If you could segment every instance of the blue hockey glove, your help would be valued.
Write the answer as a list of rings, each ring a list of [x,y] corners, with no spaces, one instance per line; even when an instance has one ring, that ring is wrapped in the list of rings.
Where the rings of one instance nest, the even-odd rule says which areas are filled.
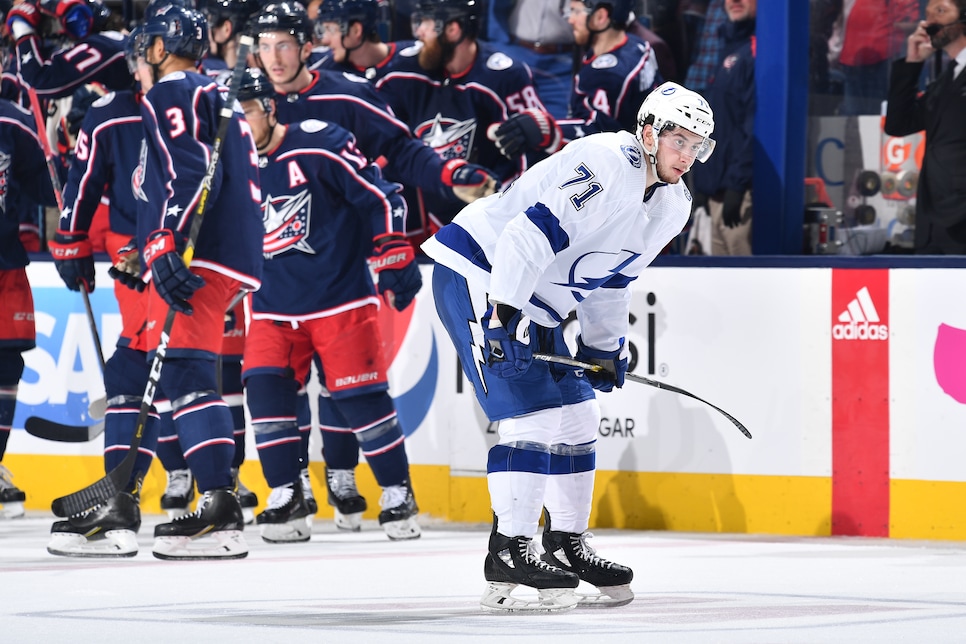
[[[741,208],[744,198],[744,191],[725,190],[723,199],[722,218],[726,227],[731,228],[737,227],[741,222],[742,213]]]
[[[142,293],[146,288],[147,284],[139,278],[141,274],[140,259],[136,243],[134,237],[118,250],[118,260],[116,264],[108,269],[108,273],[111,278],[120,282],[128,288]]]
[[[580,361],[599,365],[603,367],[603,371],[592,371],[584,370],[584,375],[593,388],[603,392],[611,392],[614,387],[621,388],[624,383],[628,365],[628,359],[624,353],[625,343],[622,337],[619,349],[612,351],[599,350],[584,345],[579,335],[577,341],[578,350],[575,358]]]
[[[441,179],[444,185],[452,188],[454,195],[466,203],[471,203],[477,199],[488,196],[496,191],[497,181],[495,176],[483,167],[468,163],[462,159],[451,159],[444,164]]]
[[[494,141],[501,153],[506,157],[512,160],[529,150],[541,151],[551,154],[560,148],[562,137],[562,133],[553,117],[545,111],[534,109],[529,109],[514,115],[504,122],[490,126],[487,133],[489,138]]]
[[[496,304],[489,307],[481,320],[484,334],[484,353],[487,368],[500,378],[511,378],[521,375],[529,369],[533,359],[530,341],[530,320],[522,315],[520,310],[505,304]]]
[[[79,292],[82,284],[88,292],[93,292],[95,286],[94,263],[92,245],[86,232],[71,233],[57,230],[54,237],[48,244],[56,269],[67,286],[70,290]]]
[[[370,266],[376,275],[379,294],[383,295],[389,305],[400,311],[408,307],[422,286],[422,277],[415,259],[415,253],[411,244],[400,234],[394,233],[377,239],[375,243],[375,251],[369,260]]]
[[[152,274],[152,281],[159,296],[175,310],[186,315],[190,315],[194,312],[187,300],[191,298],[195,291],[205,285],[204,279],[190,271],[185,264],[181,254],[185,246],[184,238],[179,232],[169,229],[159,229],[148,237],[144,252],[145,262]]]

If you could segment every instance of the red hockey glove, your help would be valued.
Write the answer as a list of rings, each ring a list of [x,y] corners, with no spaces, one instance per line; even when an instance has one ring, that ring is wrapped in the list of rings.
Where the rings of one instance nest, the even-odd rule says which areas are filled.
[[[514,115],[502,123],[492,125],[488,128],[487,137],[494,141],[502,154],[510,159],[514,159],[528,150],[542,151],[550,155],[561,147],[562,133],[555,120],[549,113],[535,109],[529,109]]]
[[[404,310],[412,301],[422,285],[422,277],[416,262],[414,250],[401,234],[394,233],[375,240],[375,251],[369,260],[370,266],[377,277],[379,293],[384,296],[388,304],[399,311]]]
[[[495,176],[483,167],[469,163],[462,159],[451,159],[444,164],[441,179],[444,185],[451,187],[455,196],[467,203],[471,203],[477,199],[488,196],[495,192],[497,183]]]
[[[35,33],[41,21],[41,14],[35,3],[30,0],[28,0],[12,7],[7,14],[6,23],[7,30],[11,35],[15,41]]]
[[[181,254],[185,246],[184,238],[179,232],[169,229],[159,229],[148,237],[144,252],[145,262],[152,274],[152,281],[159,296],[175,310],[189,316],[194,312],[187,300],[191,298],[195,291],[205,285],[204,279],[190,271],[185,264]]]
[[[48,244],[56,268],[67,288],[73,291],[79,291],[82,284],[88,292],[93,292],[95,284],[93,248],[86,232],[71,233],[58,230]]]

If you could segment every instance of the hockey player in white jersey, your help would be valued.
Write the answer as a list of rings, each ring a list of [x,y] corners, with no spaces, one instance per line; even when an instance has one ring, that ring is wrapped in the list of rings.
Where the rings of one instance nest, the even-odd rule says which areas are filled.
[[[595,470],[595,441],[601,413],[593,390],[608,391],[623,384],[628,365],[625,349],[630,297],[628,286],[687,223],[692,199],[682,180],[696,159],[704,162],[714,149],[712,112],[702,96],[668,81],[651,93],[640,106],[636,132],[599,133],[582,138],[532,167],[504,191],[471,204],[422,246],[435,261],[433,291],[439,315],[456,347],[464,371],[490,421],[499,421],[499,442],[488,452],[487,477],[494,519],[484,571],[488,586],[481,601],[483,608],[510,611],[560,611],[578,605],[617,606],[632,602],[632,569],[600,558],[587,543]],[[576,359],[601,365],[604,372],[582,372],[533,360],[533,352],[570,355],[560,324],[575,310],[580,323]],[[532,542],[542,510],[546,512],[542,556]],[[518,584],[539,590],[535,600],[510,595]],[[597,594],[576,594],[580,580],[597,587]]]

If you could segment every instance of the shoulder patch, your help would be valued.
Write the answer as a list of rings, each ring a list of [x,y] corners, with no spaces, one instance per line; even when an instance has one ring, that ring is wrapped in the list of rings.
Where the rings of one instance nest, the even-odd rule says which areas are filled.
[[[367,84],[370,82],[367,79],[359,75],[347,72],[342,72],[343,77],[346,79],[356,83]]]
[[[510,68],[513,64],[513,60],[505,54],[501,52],[496,52],[489,57],[486,63],[487,68],[492,70],[501,71]]]
[[[309,133],[316,133],[328,127],[328,123],[315,119],[308,119],[301,122],[300,126],[303,131]]]
[[[399,51],[399,55],[405,57],[413,57],[418,55],[422,48],[422,43],[423,42],[419,41],[414,44]]]
[[[109,39],[117,41],[125,41],[127,38],[127,36],[117,31],[104,31],[99,34]]]
[[[187,77],[184,71],[179,71],[177,72],[173,72],[160,79],[159,83],[166,82],[171,82],[181,80]]]
[[[634,168],[642,168],[642,154],[637,146],[629,145],[621,145],[620,148],[623,154]]]
[[[93,107],[103,107],[109,105],[114,99],[117,93],[112,91],[94,101],[91,105]]]
[[[612,54],[608,53],[595,58],[591,64],[591,67],[595,69],[606,69],[615,67],[618,63],[617,57]]]

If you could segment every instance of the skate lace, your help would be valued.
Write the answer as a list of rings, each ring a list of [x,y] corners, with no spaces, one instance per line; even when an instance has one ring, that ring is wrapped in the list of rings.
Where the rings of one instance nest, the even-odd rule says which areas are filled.
[[[608,569],[613,567],[614,563],[602,558],[596,554],[596,552],[586,541],[594,536],[592,532],[585,532],[582,534],[578,534],[571,535],[571,540],[576,553],[579,557],[593,566]]]
[[[391,509],[399,507],[406,503],[408,495],[408,488],[401,485],[388,486],[384,489],[380,499],[380,506],[384,509]]]
[[[212,491],[203,492],[202,498],[198,501],[197,506],[194,512],[181,515],[171,520],[175,523],[195,518],[200,518],[207,505],[211,502],[212,496]]]
[[[356,485],[354,469],[333,469],[327,471],[328,484],[334,495],[340,499],[345,499],[359,495]],[[308,471],[304,470],[306,475],[305,482],[307,483],[308,475]]]
[[[541,559],[535,543],[530,539],[522,539],[518,541],[519,553],[524,561],[528,564],[545,571],[552,571],[557,570],[560,568],[549,564]],[[505,556],[501,553],[501,557],[508,566],[513,566],[512,560],[508,549]]]
[[[0,463],[0,490],[5,489],[16,489],[12,482],[13,477],[9,470],[4,466]]]
[[[292,499],[294,491],[293,487],[291,485],[274,488],[272,489],[267,502],[267,509],[276,509],[281,508],[288,504]]]
[[[307,468],[301,470],[299,475],[304,499],[312,499],[314,496],[311,485],[311,481],[309,475],[309,471]],[[354,489],[354,473],[353,476],[353,482],[352,484]]]
[[[189,495],[193,482],[190,470],[186,469],[180,469],[167,472],[167,485],[165,493],[171,496],[180,497]]]

